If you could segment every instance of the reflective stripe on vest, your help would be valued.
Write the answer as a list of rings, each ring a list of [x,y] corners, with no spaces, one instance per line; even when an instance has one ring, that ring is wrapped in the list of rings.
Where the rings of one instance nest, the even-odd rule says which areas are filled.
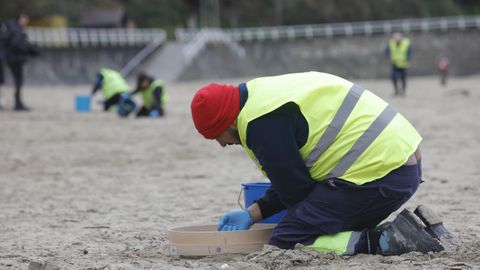
[[[339,109],[333,119],[320,139],[317,144],[309,155],[305,162],[307,167],[311,167],[318,159],[325,150],[332,144],[345,123],[348,117],[357,103],[360,97],[363,93],[365,89],[357,85],[352,85],[347,95],[343,101]]]
[[[379,179],[405,163],[410,155],[415,152],[422,138],[411,124],[384,101],[369,91],[331,74],[310,72],[259,78],[247,82],[248,98],[237,119],[237,126],[241,142],[248,155],[255,161],[256,157],[247,144],[247,129],[250,122],[277,109],[287,103],[293,102],[297,105],[308,124],[309,132],[306,143],[298,150],[305,163],[313,180],[321,181],[331,177],[336,177],[359,185]]]
[[[352,147],[336,166],[332,170],[324,179],[329,179],[338,177],[346,173],[353,164],[365,151],[371,144],[380,134],[388,125],[393,119],[397,113],[389,104],[384,110],[368,128],[360,137],[355,143]]]
[[[358,158],[371,144],[392,120],[397,113],[391,106],[387,106],[384,110],[362,135],[347,153],[325,178],[326,179],[336,178],[344,174]],[[325,150],[332,144],[354,108],[365,89],[357,85],[352,85],[348,93],[334,117],[332,121],[328,126],[326,130],[306,160],[306,166],[311,168]]]

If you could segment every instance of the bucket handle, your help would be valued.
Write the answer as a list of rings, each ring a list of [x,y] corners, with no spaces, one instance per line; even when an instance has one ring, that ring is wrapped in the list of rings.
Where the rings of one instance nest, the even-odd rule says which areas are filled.
[[[241,209],[244,210],[245,210],[245,208],[241,203],[241,196],[243,192],[244,188],[242,186],[238,195],[237,202]]]

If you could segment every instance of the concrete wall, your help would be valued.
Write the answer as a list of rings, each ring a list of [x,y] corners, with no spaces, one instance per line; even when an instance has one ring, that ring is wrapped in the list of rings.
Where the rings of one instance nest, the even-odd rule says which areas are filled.
[[[243,42],[241,45],[246,49],[246,57],[241,59],[222,44],[211,44],[180,73],[179,80],[188,80],[260,76],[314,70],[327,72],[350,78],[386,78],[390,71],[389,61],[384,56],[384,50],[390,36],[376,35],[374,36],[337,37],[329,39],[262,41]],[[31,59],[25,66],[25,74],[26,82],[32,84],[79,84],[92,83],[97,70],[102,67],[121,69],[141,48],[53,48],[42,50],[40,57]],[[435,60],[440,53],[445,53],[449,56],[451,63],[450,67],[452,75],[464,75],[480,73],[480,30],[475,30],[431,33],[419,33],[411,34],[413,49],[413,60],[409,75],[430,75],[435,73]],[[177,55],[172,55],[161,65],[170,68],[175,64],[168,61],[184,61]],[[161,69],[147,71],[162,78]],[[11,84],[11,77],[8,73],[7,79]],[[161,53],[165,46],[155,53]]]
[[[384,51],[390,36],[382,35],[373,36],[337,37],[329,39],[300,40],[292,41],[283,40],[279,41],[247,42],[240,44],[246,49],[247,55],[244,59],[240,59],[223,45],[211,45],[195,59],[191,65],[183,72],[180,79],[187,80],[210,78],[220,78],[258,76],[313,70],[323,71],[351,78],[377,78],[390,76],[390,65],[387,58],[385,60]],[[480,72],[480,31],[476,30],[430,33],[416,33],[408,35],[412,39],[413,53],[413,59],[409,74],[414,76],[421,75],[430,75],[436,72],[435,65],[436,59],[440,53],[446,53],[450,59],[450,70],[452,75],[466,75]]]
[[[48,48],[42,49],[39,57],[29,59],[25,66],[25,79],[27,84],[54,84],[58,83],[69,84],[77,84],[94,83],[95,75],[99,68],[104,67],[108,67],[116,69],[120,69],[137,53],[142,49],[137,47],[121,48]],[[12,81],[8,67],[6,70],[8,83]]]

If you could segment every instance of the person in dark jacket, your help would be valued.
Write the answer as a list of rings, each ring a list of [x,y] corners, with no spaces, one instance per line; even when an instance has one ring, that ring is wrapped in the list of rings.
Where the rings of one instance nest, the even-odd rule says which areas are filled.
[[[0,88],[4,83],[4,75],[3,64],[5,56],[5,49],[7,33],[6,25],[5,24],[1,24],[0,27]],[[0,100],[0,111],[2,108],[1,101],[1,97]]]
[[[4,55],[5,60],[13,76],[15,88],[14,101],[14,110],[19,111],[27,111],[30,109],[23,104],[21,92],[23,84],[23,66],[29,56],[34,56],[38,54],[38,49],[28,41],[28,39],[24,29],[29,23],[29,18],[26,14],[18,14],[15,19],[12,19],[6,22],[6,35],[4,45],[5,50]]]

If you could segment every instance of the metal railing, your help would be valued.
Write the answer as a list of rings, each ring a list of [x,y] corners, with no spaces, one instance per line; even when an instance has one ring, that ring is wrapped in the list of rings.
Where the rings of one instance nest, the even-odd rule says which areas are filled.
[[[165,39],[155,39],[132,58],[120,71],[120,73],[124,76],[129,76],[134,69],[138,66],[148,57],[164,43]]]
[[[156,41],[161,40],[163,43],[166,39],[166,32],[162,29],[139,29],[117,28],[58,28],[36,27],[27,27],[26,32],[31,42],[41,47],[115,47],[138,46],[146,46],[155,40]]]
[[[229,47],[233,51],[240,57],[244,57],[246,52],[238,43],[232,40],[231,36],[225,33],[219,29],[204,28],[199,32],[195,34],[193,39],[184,47],[183,52],[184,58],[187,64],[188,63],[199,54],[199,53],[207,44],[212,43],[222,43]]]
[[[324,37],[329,38],[337,36],[369,35],[378,34],[388,34],[397,31],[406,33],[413,32],[445,31],[450,30],[463,30],[473,28],[480,29],[480,16],[458,16],[454,17],[443,17],[377,21],[371,21],[344,23],[340,23],[288,26],[266,27],[227,29],[221,30],[235,41],[254,41],[288,39],[292,40],[302,38],[309,39],[319,37]],[[195,38],[199,30],[183,29],[180,28],[175,31],[176,39],[187,42]]]

